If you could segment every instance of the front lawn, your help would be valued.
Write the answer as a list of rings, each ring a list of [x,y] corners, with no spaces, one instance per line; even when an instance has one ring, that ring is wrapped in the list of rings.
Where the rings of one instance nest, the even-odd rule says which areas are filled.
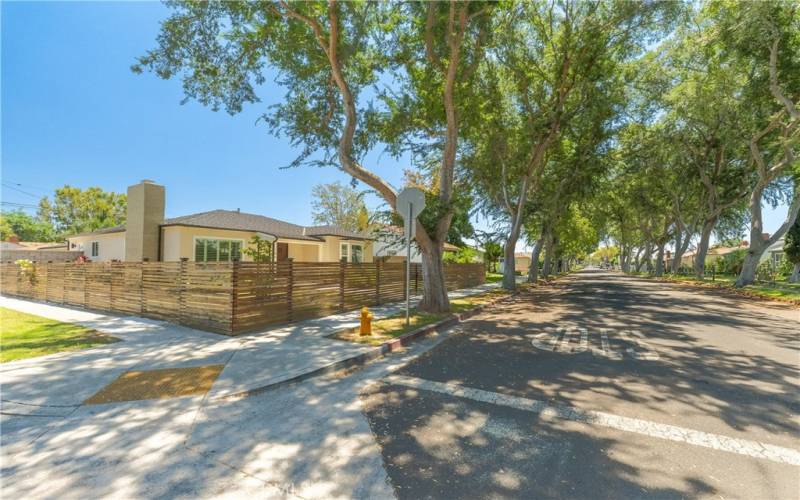
[[[56,321],[0,307],[0,362],[4,362],[46,355],[64,351],[77,350],[119,341],[116,338],[99,333],[94,330],[78,325]]]
[[[501,282],[503,277],[502,273],[497,273],[487,272],[485,276],[485,282],[488,283],[492,283]]]
[[[788,283],[785,279],[777,281],[773,283],[764,282],[760,282],[740,288],[733,288],[737,277],[733,275],[718,274],[712,278],[708,275],[705,280],[700,280],[691,275],[665,275],[664,278],[671,281],[691,283],[699,284],[738,291],[765,298],[796,302],[800,300],[800,283]]]

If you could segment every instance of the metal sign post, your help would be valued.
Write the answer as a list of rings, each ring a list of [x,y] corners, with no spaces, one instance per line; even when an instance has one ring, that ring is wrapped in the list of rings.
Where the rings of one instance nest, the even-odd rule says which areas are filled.
[[[406,325],[410,325],[410,279],[411,257],[411,242],[415,227],[415,218],[425,209],[425,199],[424,192],[417,188],[405,188],[397,197],[396,208],[398,212],[404,219],[404,226],[406,242]]]
[[[406,247],[407,252],[406,267],[406,326],[410,326],[410,277],[411,255],[411,230],[406,231]],[[414,212],[413,203],[409,203],[409,217],[413,222]]]

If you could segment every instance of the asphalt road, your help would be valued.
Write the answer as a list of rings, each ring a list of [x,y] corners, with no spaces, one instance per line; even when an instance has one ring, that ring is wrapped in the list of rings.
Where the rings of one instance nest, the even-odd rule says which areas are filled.
[[[398,498],[695,498],[800,499],[800,314],[795,310],[607,272],[584,271],[551,286],[518,295],[513,301],[464,323],[461,331],[394,374],[367,388],[362,395],[366,416],[381,448],[385,467]]]

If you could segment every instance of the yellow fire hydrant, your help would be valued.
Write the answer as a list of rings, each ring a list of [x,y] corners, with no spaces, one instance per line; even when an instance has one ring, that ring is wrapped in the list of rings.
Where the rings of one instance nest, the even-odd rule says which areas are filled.
[[[371,335],[372,331],[372,323],[373,315],[366,306],[361,309],[360,330],[360,335],[365,336]]]

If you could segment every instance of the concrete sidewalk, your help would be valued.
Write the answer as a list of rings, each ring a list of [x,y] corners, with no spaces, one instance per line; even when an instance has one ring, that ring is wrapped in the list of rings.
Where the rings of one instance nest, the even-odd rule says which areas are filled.
[[[75,411],[89,397],[127,371],[222,364],[226,366],[207,395],[208,399],[218,399],[279,383],[377,349],[376,347],[348,343],[327,338],[333,332],[358,325],[359,311],[299,322],[237,337],[226,337],[169,323],[137,317],[102,314],[47,304],[4,297],[0,297],[0,306],[61,321],[78,323],[119,338],[120,342],[86,350],[69,352],[0,364],[0,381],[3,387],[1,412],[13,415],[65,416]],[[402,304],[391,304],[371,309],[377,319],[396,314],[404,309]],[[451,292],[449,297],[456,298],[477,294],[496,288],[497,283]]]

